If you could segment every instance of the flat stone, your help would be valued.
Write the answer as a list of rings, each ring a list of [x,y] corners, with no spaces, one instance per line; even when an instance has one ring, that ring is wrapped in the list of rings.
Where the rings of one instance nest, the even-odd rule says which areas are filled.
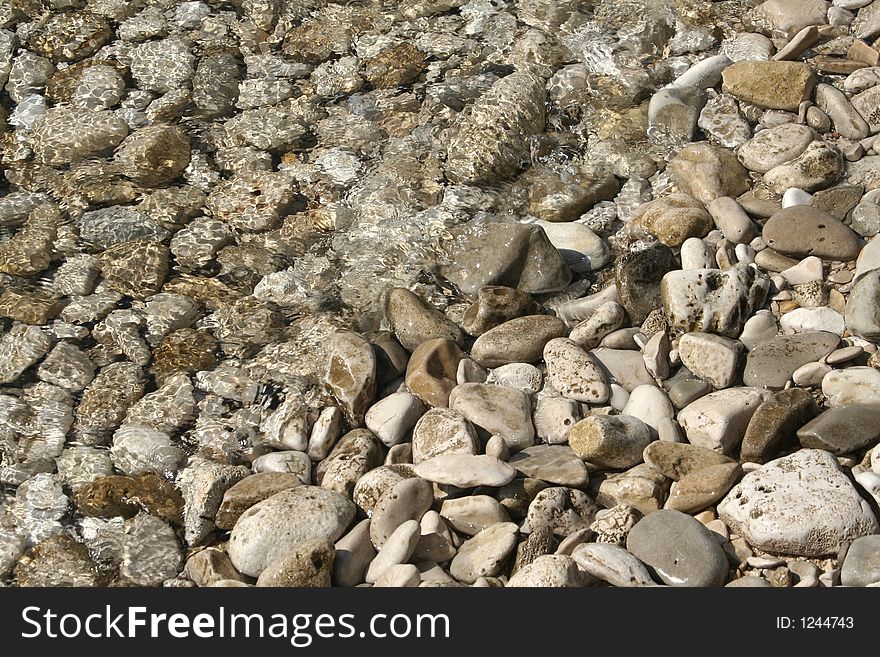
[[[627,550],[657,573],[658,577],[669,586],[684,587],[722,587],[726,579],[728,568],[727,559],[719,543],[708,529],[690,516],[675,510],[661,510],[647,516],[637,523],[629,533],[626,542]]]
[[[393,533],[389,536],[368,568],[365,578],[366,583],[374,583],[391,567],[408,562],[414,551],[420,535],[420,524],[415,520],[407,520],[397,527]]]
[[[645,249],[624,254],[617,258],[615,265],[615,278],[617,295],[620,303],[625,309],[633,322],[641,323],[651,311],[661,306],[660,283],[665,274],[677,268],[676,260],[670,248],[662,244],[655,244]]]
[[[415,425],[418,420],[426,410],[424,404],[417,398],[408,392],[398,392],[382,399],[369,408],[365,416],[366,426],[378,436],[386,446],[392,446],[401,442]]]
[[[739,463],[734,462],[706,467],[685,476],[672,484],[665,508],[672,509],[691,514],[698,512],[713,504],[724,496],[742,475],[742,468]]]
[[[839,455],[852,453],[864,447],[877,443],[880,438],[880,401],[872,404],[853,404],[828,409],[797,430],[797,438],[804,447],[824,450]]]
[[[810,557],[819,557],[836,553],[843,542],[879,532],[880,527],[869,505],[857,492],[833,455],[822,450],[804,449],[791,455],[772,461],[745,476],[718,506],[719,516],[731,530],[743,536],[751,546],[770,553]]]
[[[680,247],[685,240],[695,237],[702,238],[710,231],[713,225],[712,218],[701,203],[692,197],[685,194],[674,193],[641,205],[635,212],[629,225],[638,226],[655,237],[663,244],[670,247]]]
[[[537,445],[527,448],[513,455],[509,462],[519,472],[525,476],[545,481],[549,483],[577,488],[585,488],[589,481],[589,477],[587,469],[582,459],[577,456],[570,447],[563,445]]]
[[[857,280],[848,297],[845,312],[846,327],[854,333],[864,338],[875,342],[880,340],[880,269],[876,269],[867,273]]]
[[[627,317],[626,311],[621,305],[614,301],[609,301],[598,307],[591,317],[581,322],[574,327],[568,337],[586,349],[591,349],[597,347],[607,335],[621,328],[626,323]]]
[[[824,211],[841,220],[859,203],[864,193],[864,188],[858,185],[841,184],[817,192],[813,194],[810,205]]]
[[[796,370],[805,364],[817,361],[832,352],[838,346],[840,339],[838,335],[824,332],[778,336],[757,344],[749,352],[743,374],[743,383],[750,386],[761,386],[772,389],[782,388]]]
[[[775,167],[797,158],[817,136],[813,129],[802,124],[790,123],[761,131],[741,147],[737,153],[739,160],[747,169],[761,173],[765,173]]]
[[[843,315],[828,307],[821,306],[813,308],[797,308],[783,315],[780,319],[780,327],[785,334],[827,332],[842,335],[845,329],[845,321]]]
[[[813,192],[827,187],[836,182],[844,170],[844,159],[842,153],[832,145],[823,141],[814,141],[795,159],[775,167],[766,172],[764,176],[764,181],[774,193],[782,195],[788,188],[797,188],[809,192]]]
[[[445,500],[440,508],[440,514],[455,530],[468,536],[473,536],[486,528],[499,523],[510,522],[510,517],[506,511],[495,498],[485,495],[474,495],[465,497]]]
[[[498,435],[502,437],[512,453],[529,446],[534,443],[534,428],[531,418],[531,404],[527,395],[520,390],[485,384],[467,383],[456,387],[450,395],[450,408],[460,413],[477,427],[483,430],[489,435]]]
[[[552,339],[566,335],[567,329],[563,321],[555,317],[547,315],[531,315],[513,319],[487,331],[477,338],[471,350],[471,358],[483,367],[496,367],[510,363],[531,363],[540,360],[545,346]]]
[[[232,529],[239,517],[249,508],[281,491],[301,485],[299,477],[295,474],[283,472],[266,472],[251,475],[243,479],[226,490],[214,521],[218,528],[228,530]]]
[[[495,285],[481,287],[477,292],[477,300],[469,306],[463,317],[462,326],[469,335],[479,336],[491,329],[515,318],[538,313],[539,307],[529,294],[513,288]]]
[[[227,550],[237,570],[253,577],[258,577],[268,565],[303,541],[313,539],[325,539],[334,541],[341,536],[355,515],[355,505],[349,500],[335,492],[312,486],[300,486],[279,492],[245,511],[235,524],[231,533]]]
[[[831,120],[835,130],[844,137],[855,140],[862,140],[870,134],[870,126],[854,108],[845,94],[836,88],[828,84],[821,83],[816,86],[815,93],[815,104],[826,113]]]
[[[813,397],[807,391],[797,388],[779,391],[759,406],[750,420],[743,439],[740,456],[741,462],[765,463],[794,441],[795,432],[819,413],[818,405]]]
[[[742,145],[751,138],[752,134],[751,128],[747,120],[740,111],[735,98],[727,94],[720,94],[709,100],[700,112],[697,124],[704,132],[726,148],[735,148]]]
[[[764,226],[763,237],[768,246],[784,254],[803,257],[812,255],[835,260],[855,260],[861,249],[858,236],[841,222],[823,211],[808,206],[794,206],[782,210],[773,215]]]
[[[633,555],[621,547],[606,543],[587,543],[576,546],[571,555],[579,567],[591,575],[616,587],[627,587],[650,586],[656,585],[646,567]]]
[[[492,577],[501,573],[507,559],[513,552],[517,544],[518,528],[515,523],[499,523],[485,529],[463,543],[450,565],[450,574],[460,581],[471,584],[481,577]]]
[[[603,239],[594,233],[590,228],[583,224],[574,222],[558,223],[539,221],[538,225],[542,227],[551,243],[557,249],[571,271],[577,273],[583,273],[597,270],[605,266],[610,261],[610,249]]]
[[[842,565],[840,577],[842,586],[861,587],[875,584],[880,581],[880,535],[860,537],[854,541],[848,549]]]
[[[546,554],[538,557],[532,562],[517,571],[510,579],[507,584],[507,588],[529,587],[550,587],[555,588],[578,587],[584,586],[588,580],[571,556]]]
[[[597,361],[604,373],[607,382],[620,384],[628,393],[642,385],[657,385],[645,366],[645,362],[640,353],[634,350],[612,349],[601,347],[589,352],[592,358]]]
[[[412,446],[412,461],[416,465],[435,456],[443,454],[477,454],[479,442],[474,428],[466,418],[456,411],[446,408],[434,408],[424,414],[416,424],[413,431]]]
[[[599,467],[612,468],[628,468],[641,462],[644,449],[652,440],[651,433],[647,425],[637,418],[630,416],[595,415],[586,417],[573,426],[569,434],[569,444],[578,457]]]
[[[456,383],[459,362],[465,358],[464,352],[451,340],[444,338],[438,338],[424,342],[416,348],[408,362],[405,379],[406,385],[410,392],[430,406],[439,407],[448,406],[449,396]]]
[[[666,477],[676,481],[710,467],[734,463],[733,459],[712,450],[687,443],[673,443],[662,441],[656,441],[647,446],[643,454],[644,461]]]
[[[683,334],[679,341],[679,353],[682,363],[694,374],[706,380],[718,389],[726,388],[732,385],[736,378],[741,347],[736,341],[709,333],[695,332]]]
[[[510,482],[516,475],[516,470],[508,464],[494,457],[486,455],[444,454],[430,459],[419,464],[414,468],[417,476],[436,483],[452,485],[461,488],[470,488],[478,486],[500,487]]]
[[[385,305],[385,313],[392,330],[402,346],[412,353],[423,342],[437,338],[445,338],[461,345],[463,340],[462,330],[439,311],[431,306],[423,299],[406,288],[392,288],[387,295]]]
[[[342,331],[334,334],[328,347],[329,355],[325,372],[325,381],[328,388],[340,403],[350,422],[357,426],[363,423],[365,413],[375,396],[376,360],[372,347],[369,342],[356,333],[349,331]]]
[[[610,392],[605,375],[600,367],[587,351],[574,341],[567,338],[555,338],[545,344],[543,355],[547,370],[547,379],[551,386],[566,398],[587,403],[603,403],[608,400]]]
[[[596,494],[596,501],[604,507],[609,508],[621,504],[633,507],[642,514],[652,513],[661,508],[668,491],[669,483],[668,479],[650,465],[642,463],[624,472],[606,475],[603,479],[594,476],[593,482],[600,480]]]
[[[832,370],[825,375],[822,380],[822,391],[826,398],[827,405],[834,406],[853,404],[862,404],[880,401],[880,370],[866,366],[854,366],[839,370]]]
[[[711,393],[693,402],[679,412],[678,420],[685,432],[689,441],[693,444],[725,454],[730,454],[740,445],[750,420],[759,405],[770,396],[769,392],[760,388],[746,387],[735,387]]]
[[[772,26],[786,32],[790,37],[806,27],[817,25],[823,25],[827,23],[826,15],[829,3],[824,0],[767,0],[758,7],[758,11],[769,21]]]
[[[772,61],[748,61],[734,63],[723,71],[722,91],[736,96],[739,100],[755,104],[765,108],[792,111],[797,111],[801,102],[809,98],[816,80],[815,74],[808,64],[800,62]]]

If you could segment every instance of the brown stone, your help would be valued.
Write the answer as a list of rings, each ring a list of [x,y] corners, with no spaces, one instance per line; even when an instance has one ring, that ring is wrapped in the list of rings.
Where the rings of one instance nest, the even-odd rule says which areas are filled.
[[[670,160],[667,169],[673,180],[683,192],[707,205],[717,198],[722,196],[736,197],[750,189],[750,180],[747,172],[733,152],[725,149],[716,148],[707,142],[698,142],[682,148],[677,155]]]
[[[155,474],[145,474],[137,476],[112,475],[98,478],[85,485],[76,493],[75,500],[79,511],[85,516],[130,518],[143,511],[172,524],[182,523],[183,498],[172,482]]]
[[[332,336],[325,376],[325,381],[329,390],[341,404],[348,420],[355,426],[363,426],[365,413],[373,401],[375,394],[376,370],[376,359],[371,344],[358,334],[351,331],[340,331]]]
[[[302,482],[296,474],[283,472],[266,472],[251,475],[236,483],[224,493],[222,501],[215,518],[215,523],[219,529],[231,530],[238,518],[248,509],[252,506],[283,490],[299,486]]]
[[[797,111],[800,103],[809,99],[817,78],[808,64],[801,62],[775,61],[744,61],[735,63],[725,68],[722,74],[722,91],[736,96],[739,100],[749,102],[766,108],[790,111]]]
[[[768,246],[784,254],[800,257],[813,255],[824,258],[847,261],[855,259],[862,248],[857,235],[840,221],[827,213],[809,206],[793,206],[784,209],[773,215],[764,226],[763,237]]]
[[[691,514],[701,511],[723,497],[742,475],[742,469],[739,463],[733,462],[709,466],[690,473],[672,484],[665,508],[672,509]]]
[[[819,413],[819,409],[815,399],[805,390],[796,388],[778,392],[770,399],[762,403],[757,409],[748,424],[741,448],[740,462],[765,463],[777,456],[780,449],[796,442],[796,431]]]
[[[445,338],[437,338],[422,343],[412,354],[408,363],[405,380],[406,386],[412,394],[431,406],[448,406],[449,394],[456,384],[456,375],[459,362],[466,356],[453,341]]]
[[[733,463],[733,459],[709,449],[686,443],[674,443],[662,441],[655,441],[646,447],[643,454],[645,462],[667,477],[676,481],[702,469],[717,465]]]
[[[256,583],[257,587],[330,587],[335,551],[334,543],[325,539],[316,539],[302,542],[295,545],[288,554],[270,563],[260,575]]]
[[[533,315],[538,313],[539,307],[529,294],[510,287],[492,285],[480,288],[477,293],[477,300],[468,308],[463,317],[462,326],[469,335],[479,336],[487,331],[508,321],[526,315]]]
[[[703,238],[714,226],[712,218],[699,201],[685,194],[675,193],[639,206],[632,221],[669,247],[680,247],[685,240],[692,237]]]
[[[461,346],[463,339],[462,330],[437,309],[432,307],[423,299],[406,288],[397,287],[390,290],[386,298],[385,313],[392,330],[402,346],[412,353],[422,342],[438,338],[446,338]]]
[[[551,340],[566,335],[567,328],[564,322],[557,317],[546,315],[529,315],[508,321],[482,334],[475,342],[471,350],[471,358],[483,367],[496,367],[511,363],[532,363],[541,359],[545,345]]]

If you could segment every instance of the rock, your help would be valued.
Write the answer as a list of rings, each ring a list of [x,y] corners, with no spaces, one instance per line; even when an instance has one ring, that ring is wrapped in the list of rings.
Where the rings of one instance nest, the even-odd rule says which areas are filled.
[[[518,317],[537,314],[539,307],[529,294],[513,288],[495,285],[488,285],[480,288],[477,292],[477,300],[469,306],[463,317],[462,326],[469,335],[478,336],[493,328]]]
[[[764,181],[775,194],[783,194],[788,188],[798,188],[808,192],[820,190],[829,186],[837,180],[844,170],[843,156],[837,148],[823,141],[814,141],[794,160],[777,166],[766,172],[764,176]]]
[[[121,174],[138,183],[148,186],[158,186],[169,183],[183,173],[190,161],[190,139],[183,130],[176,126],[155,125],[142,128],[134,132],[123,140],[116,152],[114,158]]]
[[[555,535],[562,537],[568,536],[577,531],[588,528],[595,518],[599,506],[583,492],[579,490],[563,487],[551,487],[539,491],[529,506],[525,522],[522,526],[522,532],[532,532],[541,527],[549,527]]]
[[[859,404],[876,402],[880,397],[880,371],[872,367],[858,366],[852,366],[842,370],[835,370],[828,373],[822,380],[822,392],[826,397],[828,406],[837,406],[847,404]]]
[[[717,227],[721,230],[726,239],[738,244],[745,244],[751,242],[756,237],[756,231],[753,223],[741,206],[733,199],[729,197],[718,197],[707,206],[708,211]],[[693,267],[684,267],[684,258],[682,258],[682,269],[712,267],[713,265],[711,258],[703,256]]]
[[[817,557],[836,553],[842,543],[880,531],[877,521],[868,504],[861,498],[832,455],[822,450],[803,449],[788,456],[777,459],[746,475],[718,506],[719,516],[731,530],[741,535],[753,546],[766,552],[808,557]]]
[[[274,561],[304,541],[315,539],[334,541],[342,535],[354,517],[356,508],[352,502],[336,492],[312,486],[300,486],[282,491],[254,505],[244,512],[233,527],[227,549],[234,565],[242,573],[256,578]]]
[[[496,367],[510,363],[522,362],[529,363],[539,361],[545,346],[550,340],[566,335],[566,326],[560,319],[546,315],[532,315],[513,319],[487,331],[478,337],[471,350],[471,358],[483,367]]]
[[[531,406],[528,396],[520,390],[484,384],[467,383],[456,387],[450,395],[450,408],[460,413],[477,427],[483,430],[489,435],[501,435],[512,454],[534,443],[534,427],[531,420]]]
[[[529,182],[528,191],[528,212],[544,222],[571,222],[598,202],[613,199],[621,187],[608,165],[592,166],[580,164],[567,166],[562,172],[540,166],[532,167],[525,175]]]
[[[740,458],[741,462],[766,463],[783,448],[794,442],[795,432],[818,414],[819,410],[815,400],[807,391],[797,388],[793,388],[776,393],[760,405],[750,420],[742,442]]]
[[[715,451],[687,443],[673,443],[662,441],[655,441],[648,445],[643,452],[644,461],[663,475],[673,480],[677,481],[708,468],[734,463],[734,460]]]
[[[571,273],[560,254],[550,242],[542,228],[533,225],[496,223],[463,229],[455,235],[454,243],[449,248],[451,264],[443,269],[443,273],[466,294],[474,294],[485,285],[502,285],[516,288],[526,293],[546,293],[563,289],[571,282]]]
[[[693,402],[680,411],[678,419],[690,443],[724,454],[730,454],[740,445],[751,417],[761,403],[770,397],[770,393],[765,390],[749,387],[737,387],[718,391],[705,396]]]
[[[577,324],[569,334],[569,338],[580,345],[585,349],[592,349],[598,346],[606,336],[622,327],[626,322],[627,317],[625,309],[617,302],[609,301],[598,307],[591,317]]]
[[[461,346],[463,338],[462,330],[439,311],[429,305],[420,297],[405,288],[392,288],[387,295],[385,305],[385,313],[392,331],[405,349],[412,352],[423,342],[438,338],[445,338]]]
[[[725,585],[725,588],[771,588],[772,586],[766,579],[756,576],[745,576],[740,578],[732,580],[732,581]]]
[[[365,429],[356,429],[344,435],[326,458],[318,466],[316,470],[317,480],[320,486],[347,496],[351,498],[356,481],[366,473],[382,464],[384,457],[384,447],[377,437]]]
[[[185,457],[184,452],[172,442],[171,438],[163,432],[139,425],[130,424],[122,427],[113,434],[113,445],[111,450],[114,466],[125,474],[132,475],[151,473],[162,475],[169,473],[175,473]]]
[[[878,397],[874,394],[873,399],[874,403],[852,404],[828,409],[797,430],[797,437],[803,447],[824,450],[836,455],[849,454],[880,441],[880,405],[877,401]]]
[[[381,588],[385,587],[400,588],[421,586],[421,574],[416,566],[412,564],[399,564],[388,567],[376,580],[372,586]]]
[[[419,399],[407,392],[398,392],[388,396],[373,405],[366,414],[365,421],[368,428],[379,437],[385,445],[390,447],[403,441],[407,435],[425,411],[425,407]]]
[[[629,416],[618,416],[597,415],[586,417],[573,426],[569,434],[569,444],[577,456],[586,461],[599,467],[612,468],[628,468],[641,462],[644,449],[652,440],[648,426],[637,418]]]
[[[652,95],[648,109],[648,117],[649,129],[658,134],[682,142],[688,142],[693,140],[701,110],[706,102],[705,94],[698,88],[694,86],[671,86],[662,88]]]
[[[218,528],[231,531],[238,519],[249,508],[283,490],[296,487],[302,483],[297,475],[283,472],[265,472],[251,475],[234,484],[223,493],[222,500],[216,514],[215,523]]]
[[[571,271],[577,273],[583,273],[598,270],[605,266],[610,261],[610,253],[608,245],[586,225],[572,222],[564,223],[554,223],[546,221],[538,221],[538,225],[542,227],[551,243],[558,251]],[[527,312],[521,314],[534,314],[534,312]]]
[[[485,495],[475,495],[461,498],[444,500],[440,510],[440,515],[457,531],[468,536],[473,536],[493,525],[510,521],[508,514],[496,499]]]
[[[642,356],[645,367],[649,374],[656,379],[661,380],[665,380],[669,378],[670,370],[669,353],[670,355],[671,345],[665,329],[657,332],[648,340],[642,351]]]
[[[764,228],[763,237],[768,246],[785,254],[802,257],[811,255],[836,260],[854,260],[861,249],[857,236],[841,222],[823,211],[805,206],[794,206],[777,212],[769,219]]]
[[[356,586],[364,582],[367,569],[377,553],[370,539],[370,531],[371,519],[365,519],[357,524],[335,544],[335,558],[333,566],[332,582],[337,586],[348,587]]]
[[[738,150],[737,155],[740,161],[747,169],[761,173],[765,173],[775,167],[791,161],[801,155],[812,142],[818,137],[811,127],[794,123],[789,123],[761,131]]]
[[[455,343],[445,338],[437,338],[422,343],[413,353],[407,365],[405,383],[410,392],[430,406],[444,407],[448,405],[450,392],[455,388],[459,363],[466,356]]]
[[[565,338],[556,338],[547,342],[544,351],[544,355],[549,383],[566,398],[589,403],[602,403],[608,400],[610,392],[605,376],[600,368],[587,352],[582,349],[575,341]]]
[[[210,586],[221,580],[235,580],[242,581],[242,576],[235,569],[226,553],[214,548],[207,548],[193,554],[187,559],[184,571],[189,579],[199,587]]]
[[[754,268],[739,264],[725,271],[714,269],[698,269],[671,271],[662,278],[660,289],[663,308],[670,325],[683,331],[696,331],[709,332],[732,338],[739,335],[747,318],[762,305],[770,282]]]
[[[870,133],[870,128],[861,115],[857,112],[843,92],[828,84],[821,83],[816,86],[815,95],[816,105],[828,115],[831,120],[835,130],[844,137],[855,140],[865,139]]]
[[[691,514],[698,512],[713,504],[724,496],[742,475],[742,468],[738,462],[710,466],[688,474],[672,484],[665,508],[672,509]]]
[[[801,62],[771,61],[745,61],[729,65],[723,72],[722,92],[731,94],[739,99],[766,108],[791,111],[796,111],[802,101],[810,98],[816,77],[809,65]]]
[[[870,39],[876,37],[880,32],[880,10],[872,3],[860,9],[852,25],[853,35],[860,39]]]
[[[562,397],[540,397],[537,402],[533,417],[536,433],[543,441],[551,445],[555,445],[567,443],[570,428],[581,418],[580,405],[575,401]]]
[[[370,537],[373,544],[377,549],[381,548],[396,529],[408,520],[419,520],[431,507],[434,501],[432,485],[424,479],[413,477],[399,482],[381,496],[372,511],[370,530]]]
[[[391,333],[380,331],[370,335],[370,341],[373,346],[377,361],[377,381],[380,385],[389,383],[405,374],[410,355]]]
[[[663,244],[670,247],[680,247],[685,240],[694,237],[703,238],[712,227],[712,219],[700,202],[685,194],[671,194],[644,204],[637,209],[630,224],[638,226],[657,238]]]
[[[598,362],[605,375],[605,380],[611,383],[617,383],[629,392],[642,385],[656,385],[645,365],[645,361],[639,352],[631,350],[611,349],[602,347],[589,352],[591,357]]]
[[[646,424],[649,428],[652,438],[657,438],[660,427],[664,421],[673,419],[675,415],[675,410],[666,392],[654,385],[641,385],[634,388],[630,394],[626,404],[620,412],[622,415],[636,417]]]
[[[309,588],[330,586],[335,550],[332,541],[325,539],[313,539],[301,542],[291,547],[289,552],[270,562],[259,576],[256,583],[257,587],[286,587]]]
[[[38,161],[49,166],[62,166],[71,164],[91,155],[97,155],[114,149],[128,135],[128,126],[112,112],[107,110],[95,111],[62,106],[50,108],[32,125],[32,141],[34,154]],[[77,135],[76,139],[70,139],[71,134]]]
[[[506,463],[494,457],[486,455],[452,454],[443,454],[422,462],[415,467],[416,476],[441,484],[453,485],[459,488],[470,488],[478,486],[500,487],[510,482],[516,476],[516,470]]]
[[[862,537],[855,540],[850,546],[843,561],[840,576],[842,585],[852,587],[873,585],[880,581],[880,535]]]
[[[772,26],[786,32],[790,37],[806,27],[816,25],[823,25],[827,23],[826,14],[830,4],[824,0],[807,0],[803,2],[795,0],[767,0],[758,7],[758,11],[769,21]]]
[[[13,580],[20,587],[49,586],[53,587],[64,586],[74,586],[79,587],[96,586],[101,583],[98,577],[97,565],[92,559],[86,546],[65,533],[60,533],[44,539],[32,547],[19,558],[13,570]]]
[[[795,370],[804,365],[818,360],[832,352],[837,346],[840,340],[838,335],[824,332],[778,336],[754,345],[748,355],[743,374],[743,384],[750,386],[761,386],[772,389],[782,388],[792,375]]]
[[[585,488],[589,480],[589,475],[583,461],[569,447],[562,445],[536,445],[525,449],[512,456],[509,462],[519,472],[524,476],[545,481],[552,484],[577,488]]]
[[[368,516],[372,515],[379,500],[382,496],[400,482],[415,477],[412,465],[408,463],[389,463],[386,458],[386,463],[369,471],[358,478],[354,488],[352,498],[356,505]]]
[[[168,248],[162,244],[148,239],[141,239],[115,245],[105,250],[101,257],[101,271],[108,286],[122,294],[141,299],[153,295],[159,291],[168,272],[169,254]]]
[[[73,345],[67,342],[59,342],[42,362],[37,370],[37,375],[40,380],[57,385],[73,392],[84,390],[94,377],[95,365],[87,355]]]
[[[185,538],[188,545],[195,546],[203,543],[210,533],[216,529],[214,521],[225,494],[232,486],[243,480],[251,474],[246,466],[235,466],[216,463],[207,459],[193,456],[179,473],[177,481],[185,502],[184,514]]]
[[[408,520],[403,523],[391,534],[368,567],[365,579],[366,583],[374,583],[391,567],[408,562],[417,544],[420,534],[420,526],[416,520]]]
[[[537,367],[526,363],[511,363],[494,369],[485,380],[486,383],[518,389],[528,395],[534,394],[541,390],[543,383],[543,375]]]
[[[358,334],[350,331],[341,331],[334,334],[328,347],[329,354],[325,372],[325,382],[329,390],[340,403],[348,419],[356,426],[363,424],[365,414],[375,395],[376,367],[376,359],[371,345]]]
[[[617,291],[620,303],[626,310],[634,324],[643,322],[650,312],[661,306],[660,283],[665,274],[677,268],[673,253],[666,245],[656,244],[642,250],[628,253],[620,256],[615,264],[615,276]]]
[[[721,196],[735,197],[747,191],[750,187],[746,171],[732,153],[726,150],[717,149],[705,141],[685,146],[667,165],[667,171],[681,190],[706,205]],[[736,66],[759,64],[761,62],[748,62],[734,65],[725,69],[725,73]]]
[[[739,343],[730,339],[708,333],[694,332],[683,335],[679,341],[679,353],[682,363],[694,374],[706,380],[718,389],[730,387],[736,380],[739,358],[741,350]]]
[[[475,431],[469,421],[462,414],[447,408],[437,408],[428,410],[417,422],[413,431],[412,444],[412,462],[417,465],[422,462],[442,454],[459,454],[472,455],[477,453],[479,444]]]
[[[627,550],[653,570],[663,582],[670,586],[683,587],[720,587],[724,585],[728,570],[727,559],[719,544],[710,531],[692,517],[675,510],[661,510],[647,516],[637,523],[629,533],[626,543]]]
[[[631,554],[621,547],[607,543],[590,543],[580,545],[575,548],[571,555],[579,567],[591,575],[616,587],[627,587],[650,586],[656,585],[644,564]]]
[[[492,577],[501,573],[507,559],[515,549],[517,541],[518,529],[515,523],[499,523],[485,529],[463,543],[459,549],[450,566],[450,574],[458,580],[472,585],[480,577]]]
[[[827,332],[842,335],[845,329],[845,321],[843,316],[831,308],[825,307],[808,308],[804,307],[795,309],[783,315],[780,320],[780,327],[786,334],[801,333]]]
[[[159,586],[166,580],[177,576],[183,565],[183,558],[177,538],[172,528],[159,518],[145,514],[140,514],[124,522],[121,550],[121,562],[119,566],[119,575],[122,582],[137,586]]]
[[[751,127],[740,111],[735,98],[727,94],[720,94],[708,101],[701,111],[698,121],[698,125],[704,132],[726,148],[735,148],[740,146],[750,139],[752,135]]]
[[[739,341],[744,345],[747,350],[751,350],[755,345],[773,338],[778,334],[778,327],[775,319],[772,314],[766,311],[762,311],[747,320],[739,337]]]
[[[866,339],[876,342],[880,337],[880,270],[875,269],[862,276],[857,280],[848,297],[845,312],[846,327],[854,333]]]
[[[531,563],[518,570],[507,583],[507,587],[551,587],[558,588],[583,586],[587,579],[574,560],[570,556],[545,554],[538,557]]]
[[[669,483],[666,478],[651,466],[643,463],[636,466],[624,472],[607,475],[604,479],[600,479],[596,497],[596,501],[604,507],[610,507],[623,504],[633,507],[643,514],[653,513],[662,507],[662,501],[665,497],[668,490]],[[593,477],[593,483],[599,478]]]

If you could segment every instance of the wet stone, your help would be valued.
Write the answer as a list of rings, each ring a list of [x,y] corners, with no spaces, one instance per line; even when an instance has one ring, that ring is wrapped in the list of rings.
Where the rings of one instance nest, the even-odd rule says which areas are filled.
[[[449,404],[450,394],[456,385],[458,368],[465,355],[455,343],[445,338],[436,338],[422,343],[415,350],[407,363],[405,383],[411,393],[430,406],[443,407]]]
[[[98,574],[97,566],[90,556],[87,547],[66,534],[62,533],[42,541],[26,552],[19,560],[14,569],[13,578],[17,585],[25,587],[46,586],[95,586],[101,583]]]
[[[880,438],[880,403],[846,405],[828,409],[807,423],[800,426],[797,431],[797,438],[804,447],[824,450],[838,455],[852,453],[864,447],[877,443]]]
[[[839,344],[839,336],[826,332],[815,332],[776,337],[760,342],[753,346],[748,354],[742,380],[746,385],[763,386],[772,389],[782,388],[794,372],[800,367],[808,363],[816,361],[832,352]]]
[[[818,414],[819,410],[815,400],[809,393],[801,389],[794,388],[776,393],[773,397],[760,405],[749,422],[741,448],[740,461],[745,462],[765,463],[782,449],[794,441],[794,434],[810,420]]]
[[[247,509],[281,491],[301,485],[301,481],[295,474],[276,472],[266,472],[254,474],[244,478],[227,489],[224,493],[214,520],[217,527],[226,530],[232,529],[236,521]]]
[[[516,289],[497,285],[481,287],[477,292],[477,299],[467,310],[463,318],[462,326],[470,335],[479,336],[487,331],[508,321],[526,315],[535,315],[539,308],[529,294]]]
[[[677,268],[672,251],[664,245],[655,245],[645,249],[620,256],[615,265],[615,278],[620,301],[633,322],[641,324],[650,312],[661,306],[660,283],[666,273]]]
[[[137,476],[112,475],[100,477],[85,485],[76,493],[75,500],[80,511],[88,516],[109,517],[119,516],[130,518],[140,512],[148,513],[175,525],[181,523],[184,502],[182,496],[171,482],[155,474],[144,474]]]
[[[448,319],[439,311],[431,307],[422,299],[405,288],[393,288],[386,297],[385,312],[392,330],[402,346],[412,353],[423,342],[438,338],[446,338],[461,345],[463,337],[461,329]]]

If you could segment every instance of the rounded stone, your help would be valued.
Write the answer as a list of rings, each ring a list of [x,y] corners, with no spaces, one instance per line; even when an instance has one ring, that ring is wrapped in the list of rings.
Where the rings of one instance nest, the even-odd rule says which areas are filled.
[[[418,464],[435,456],[443,454],[476,454],[478,450],[478,439],[471,423],[462,415],[456,411],[446,408],[437,408],[427,411],[414,426],[412,442],[412,459],[414,464]]]
[[[602,403],[608,400],[610,392],[604,373],[590,355],[576,341],[566,338],[556,338],[547,342],[543,352],[547,370],[547,378],[552,387],[565,397],[577,401],[589,403]]]
[[[566,332],[566,326],[559,318],[546,315],[531,315],[513,319],[487,331],[477,338],[471,350],[471,358],[484,367],[496,367],[510,363],[531,363],[540,360],[545,346],[550,340],[563,336]]]
[[[627,468],[642,462],[642,455],[645,448],[652,440],[651,434],[647,425],[636,417],[626,416],[593,415],[585,418],[573,426],[569,434],[569,444],[577,456],[598,467],[615,468]]]

